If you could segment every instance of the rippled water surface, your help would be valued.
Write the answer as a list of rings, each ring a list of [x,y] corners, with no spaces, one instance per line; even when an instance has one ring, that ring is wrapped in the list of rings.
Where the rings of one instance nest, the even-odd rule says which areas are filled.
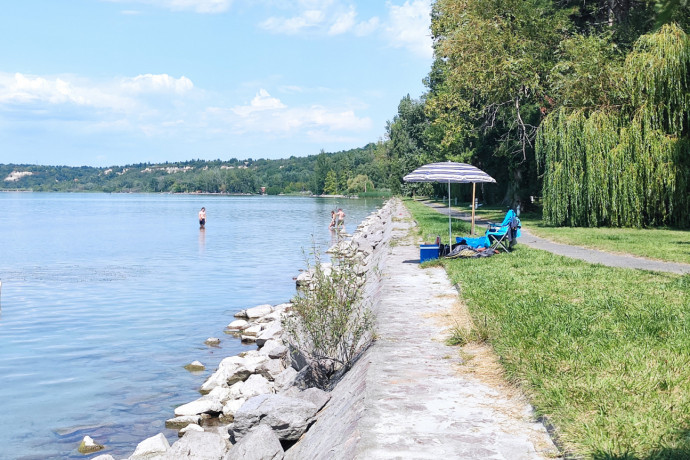
[[[346,229],[350,231],[382,202],[375,200],[318,199],[295,197],[238,197],[171,195],[0,193],[0,405],[4,418],[0,436],[0,459],[85,458],[75,450],[84,434],[107,446],[105,452],[118,458],[130,456],[139,441],[163,431],[172,443],[177,433],[164,428],[164,420],[173,416],[174,407],[199,397],[197,389],[222,358],[246,349],[238,340],[222,332],[238,310],[264,303],[280,304],[294,295],[294,277],[305,264],[303,250],[310,250],[313,239],[323,250],[334,240],[328,226],[331,210],[342,206],[347,214]],[[194,376],[182,367],[197,358],[210,369]],[[198,228],[197,213],[202,205],[207,209],[208,221],[204,232]],[[204,340],[212,335],[223,340],[219,348],[205,347]]]

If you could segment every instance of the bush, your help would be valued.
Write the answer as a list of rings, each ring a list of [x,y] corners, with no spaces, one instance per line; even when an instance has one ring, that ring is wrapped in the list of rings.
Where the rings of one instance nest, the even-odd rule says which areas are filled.
[[[293,301],[292,315],[287,318],[284,325],[290,345],[302,353],[330,377],[337,371],[349,369],[360,352],[367,348],[373,339],[374,319],[367,300],[362,296],[366,275],[357,274],[357,263],[350,255],[339,252],[331,255],[331,265],[323,264],[315,247],[313,267],[306,256],[307,269],[311,276],[309,283],[301,288]]]

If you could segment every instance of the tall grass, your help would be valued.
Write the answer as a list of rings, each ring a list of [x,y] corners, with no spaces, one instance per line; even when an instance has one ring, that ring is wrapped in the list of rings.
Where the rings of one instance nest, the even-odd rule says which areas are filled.
[[[559,442],[570,454],[598,459],[690,459],[690,277],[605,267],[570,259],[518,245],[514,252],[483,259],[447,260],[443,262],[453,282],[460,284],[461,294],[476,321],[487,325],[486,333],[511,379],[526,390],[539,414],[544,415],[555,425]],[[405,202],[424,232],[433,232],[448,219],[417,203]]]

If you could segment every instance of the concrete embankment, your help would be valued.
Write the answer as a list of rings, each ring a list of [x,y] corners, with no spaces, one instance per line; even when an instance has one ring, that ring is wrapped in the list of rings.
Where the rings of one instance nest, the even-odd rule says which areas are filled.
[[[352,253],[360,262],[360,269],[367,272],[366,297],[377,318],[377,339],[331,392],[304,388],[303,371],[286,352],[279,320],[290,313],[290,304],[258,306],[240,313],[244,318],[229,324],[246,341],[256,341],[259,349],[224,359],[216,372],[201,386],[202,397],[175,410],[176,418],[169,421],[169,426],[185,427],[182,438],[170,446],[162,433],[141,442],[129,460],[173,459],[300,459],[479,458],[532,459],[558,456],[543,426],[535,421],[530,406],[513,391],[500,384],[485,382],[472,372],[458,348],[446,345],[443,339],[449,318],[458,307],[458,295],[441,267],[420,269],[418,243],[409,231],[415,226],[402,202],[394,198],[362,222],[351,239],[338,243],[339,251]],[[99,460],[111,460],[111,456],[100,456]]]

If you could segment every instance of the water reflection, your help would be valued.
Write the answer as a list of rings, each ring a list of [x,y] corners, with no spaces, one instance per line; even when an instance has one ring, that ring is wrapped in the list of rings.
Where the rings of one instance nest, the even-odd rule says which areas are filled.
[[[206,228],[202,227],[199,230],[199,253],[202,254],[205,252],[205,247],[206,243],[205,236],[205,229]]]

